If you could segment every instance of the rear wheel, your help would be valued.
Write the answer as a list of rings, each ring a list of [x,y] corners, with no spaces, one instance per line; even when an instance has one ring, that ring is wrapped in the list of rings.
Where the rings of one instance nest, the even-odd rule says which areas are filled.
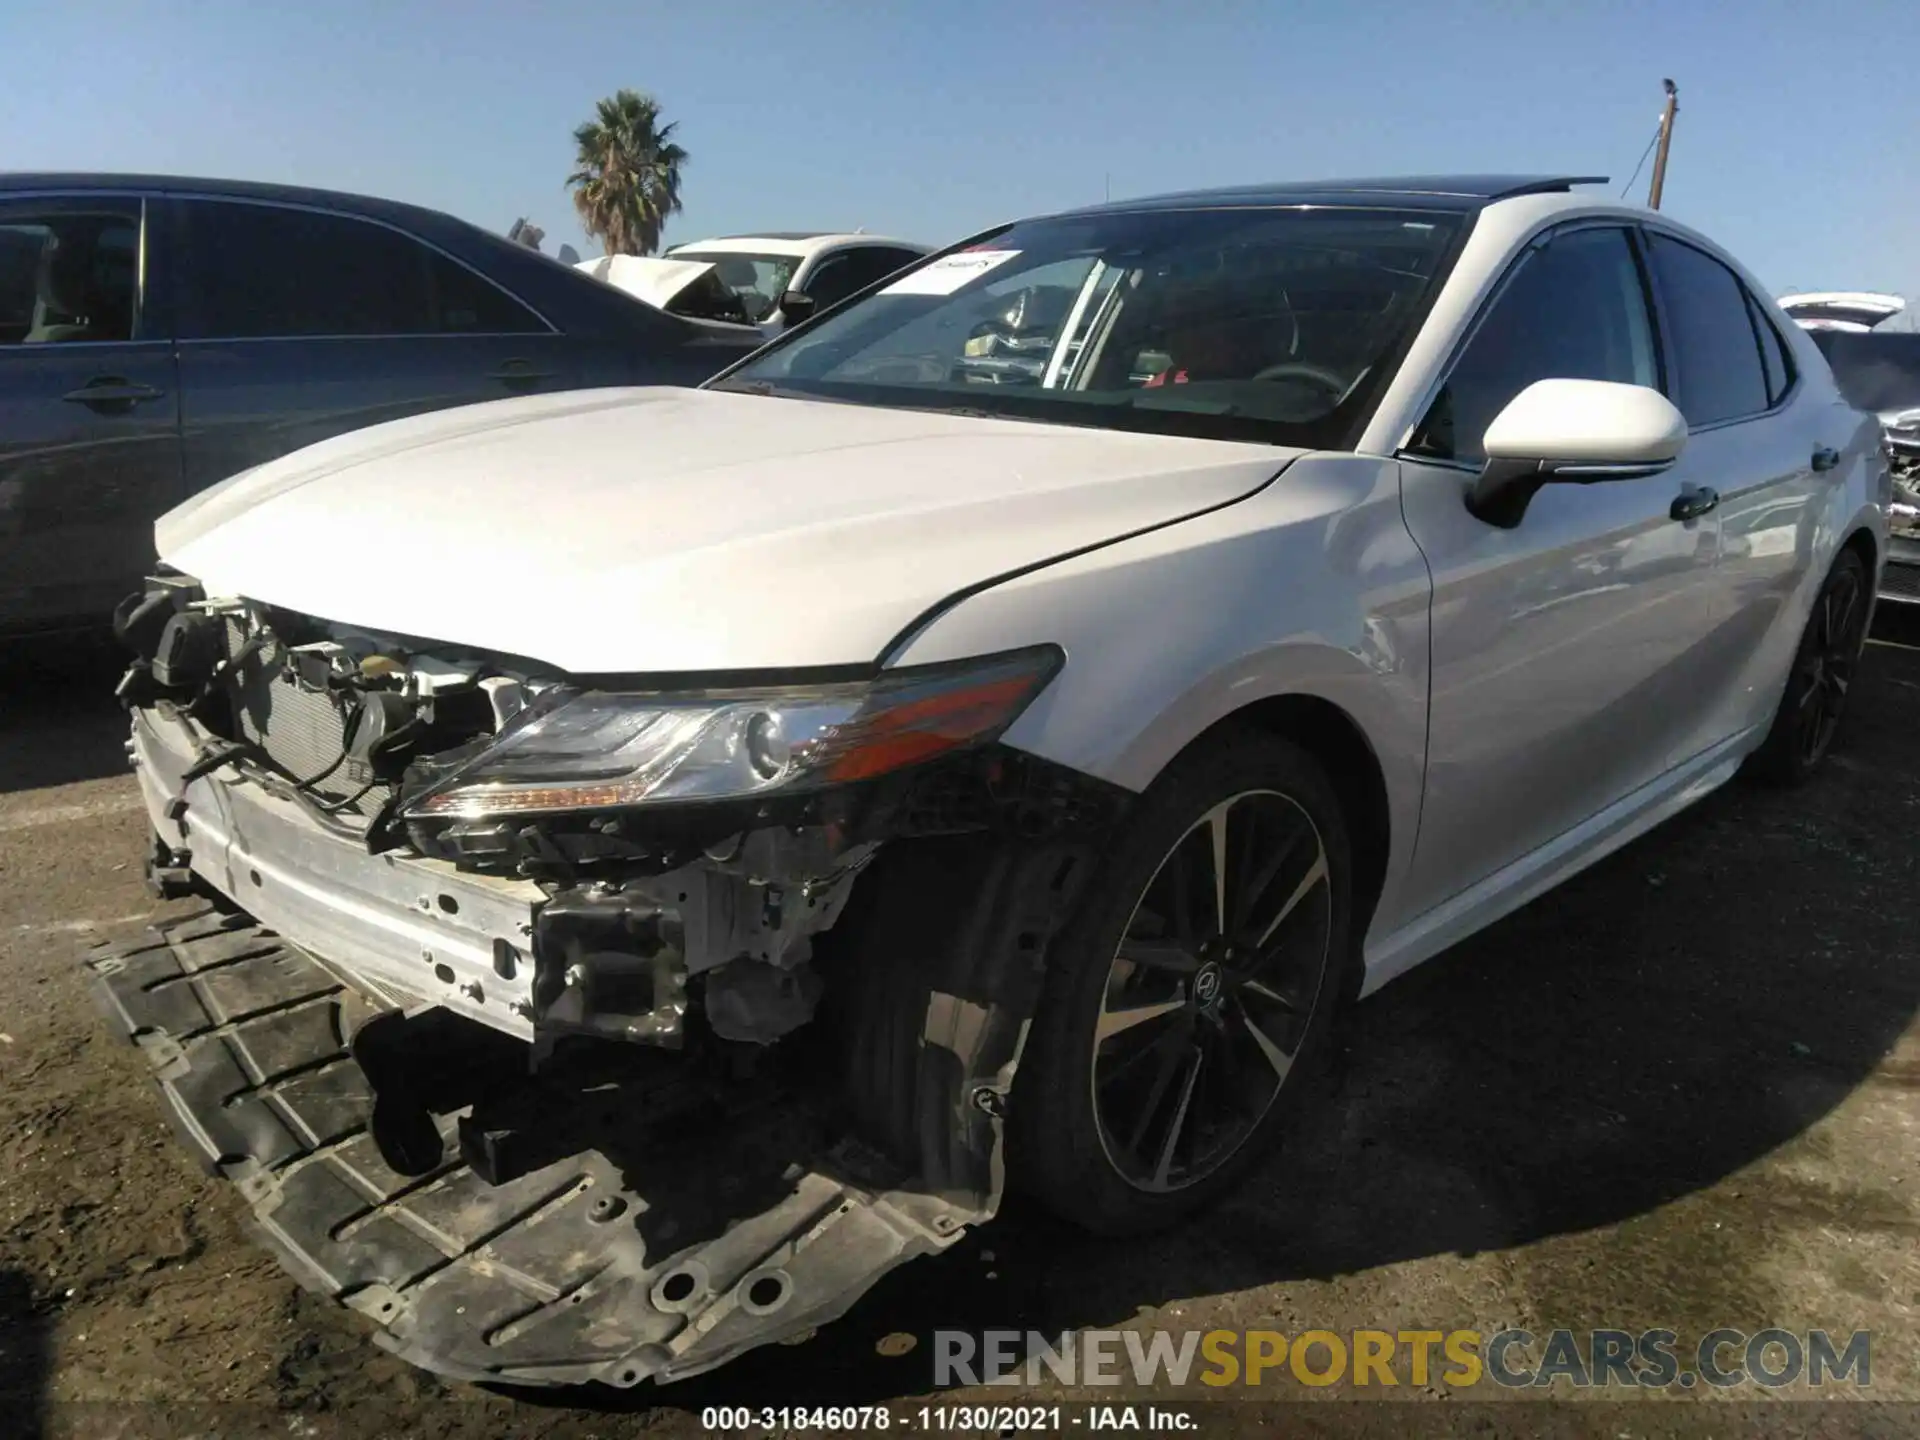
[[[1008,1117],[1015,1158],[1013,1178],[1064,1217],[1103,1233],[1130,1233],[1174,1222],[1221,1194],[1267,1149],[1306,1088],[1349,968],[1350,847],[1334,792],[1313,760],[1286,741],[1245,733],[1179,763],[1147,792],[1107,857],[1081,911],[1053,947],[1046,990],[1018,1074]]]
[[[1758,779],[1791,786],[1805,781],[1827,757],[1839,728],[1865,640],[1871,606],[1867,568],[1855,550],[1842,550],[1814,603],[1780,706],[1765,740],[1749,766]]]

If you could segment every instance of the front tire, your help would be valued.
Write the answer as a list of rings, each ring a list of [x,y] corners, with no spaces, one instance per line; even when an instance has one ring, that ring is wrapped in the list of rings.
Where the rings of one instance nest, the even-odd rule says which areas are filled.
[[[1857,552],[1850,549],[1841,551],[1816,598],[1780,704],[1765,740],[1750,761],[1750,773],[1764,782],[1788,787],[1804,783],[1820,766],[1832,748],[1866,637],[1871,608],[1867,569]]]
[[[1269,1148],[1306,1090],[1324,1051],[1331,1019],[1356,962],[1351,941],[1351,844],[1334,791],[1316,762],[1292,743],[1256,732],[1237,733],[1177,761],[1143,796],[1103,860],[1079,911],[1052,947],[1046,984],[1008,1106],[1014,1180],[1062,1216],[1100,1234],[1136,1233],[1172,1224],[1219,1197]]]

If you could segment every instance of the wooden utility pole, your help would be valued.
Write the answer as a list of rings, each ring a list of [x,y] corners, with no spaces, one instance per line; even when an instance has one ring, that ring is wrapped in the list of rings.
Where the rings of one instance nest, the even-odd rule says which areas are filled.
[[[1671,78],[1662,80],[1667,99],[1661,117],[1655,161],[1650,185],[1649,208],[1658,211],[1661,203],[1675,118],[1677,114],[1677,87]]]

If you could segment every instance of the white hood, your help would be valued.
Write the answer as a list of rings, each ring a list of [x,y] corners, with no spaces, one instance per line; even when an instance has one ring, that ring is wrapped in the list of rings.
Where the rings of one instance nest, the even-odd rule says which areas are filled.
[[[729,671],[872,663],[907,625],[955,593],[1066,554],[1229,502],[1259,489],[1297,453],[1270,447],[683,389],[579,391],[482,404],[396,421],[324,442],[226,481],[170,512],[155,527],[159,555],[221,596],[242,596],[366,629],[525,656],[580,673]]]
[[[677,295],[695,280],[713,268],[713,262],[677,260],[668,258],[610,255],[578,263],[575,267],[595,279],[619,288],[657,308],[666,309]]]

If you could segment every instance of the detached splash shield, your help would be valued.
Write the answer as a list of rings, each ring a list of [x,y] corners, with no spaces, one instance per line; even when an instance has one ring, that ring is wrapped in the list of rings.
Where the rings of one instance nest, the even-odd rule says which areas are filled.
[[[849,1075],[845,1116],[775,1093],[688,1125],[663,1057],[628,1046],[596,1073],[526,1075],[524,1046],[435,1008],[403,1015],[246,917],[208,911],[87,962],[101,1008],[151,1063],[177,1129],[207,1171],[235,1180],[252,1206],[259,1234],[300,1282],[378,1321],[384,1346],[420,1367],[465,1380],[540,1386],[681,1379],[837,1318],[895,1265],[946,1247],[997,1210],[1004,1186],[1001,1116],[1035,1003],[1046,944],[1065,916],[1086,854],[1069,844],[971,836],[914,842],[880,856],[843,924],[859,933],[849,950],[874,977],[853,986],[839,1022]],[[405,1049],[435,1056],[419,1113],[432,1114],[442,1161],[406,1177],[387,1165],[369,1127],[387,1087],[370,1084],[363,1037],[406,1026]]]

